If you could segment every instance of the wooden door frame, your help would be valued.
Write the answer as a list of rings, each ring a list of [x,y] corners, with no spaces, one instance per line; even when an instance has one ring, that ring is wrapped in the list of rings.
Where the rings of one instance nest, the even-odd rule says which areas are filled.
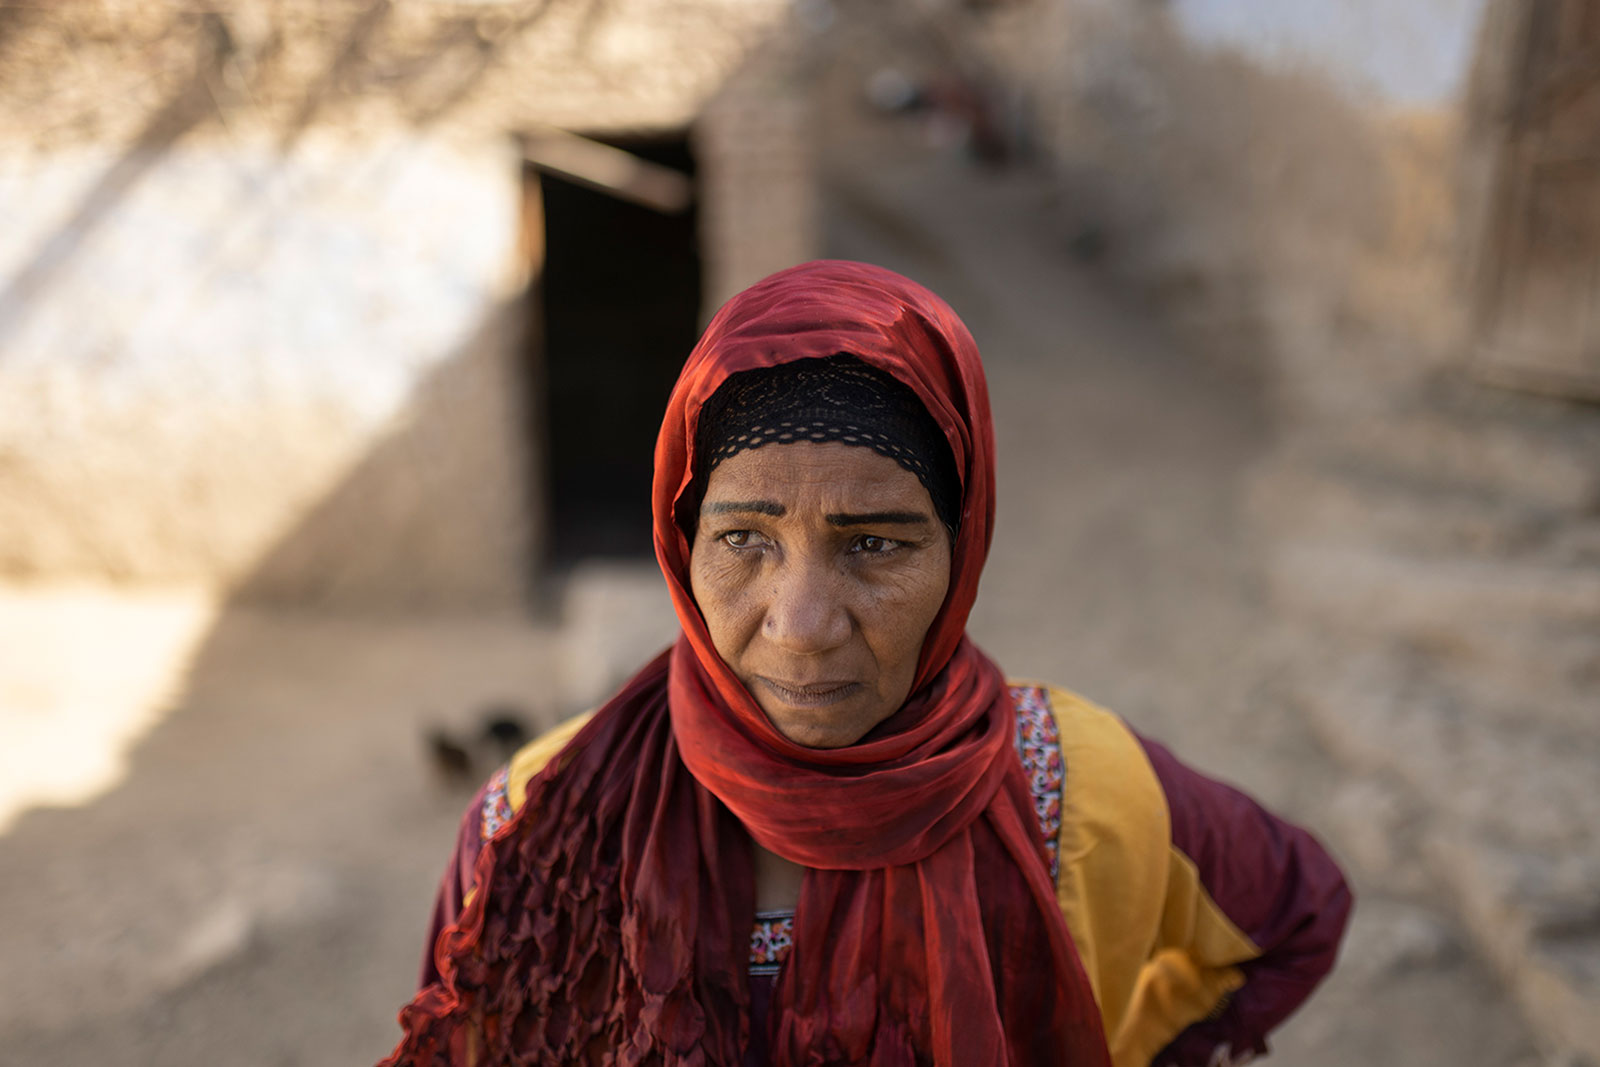
[[[1523,201],[1522,138],[1532,117],[1538,80],[1532,67],[1537,58],[1541,22],[1559,14],[1557,0],[1490,0],[1485,9],[1467,93],[1463,158],[1462,219],[1472,335],[1466,368],[1473,377],[1489,384],[1575,399],[1600,400],[1600,371],[1573,373],[1510,357],[1497,340],[1497,326],[1503,307],[1510,270],[1509,254]]]

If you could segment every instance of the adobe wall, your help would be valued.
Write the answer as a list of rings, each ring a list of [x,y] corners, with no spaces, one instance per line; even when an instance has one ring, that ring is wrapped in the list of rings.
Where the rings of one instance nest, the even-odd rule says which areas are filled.
[[[127,144],[148,136],[163,114],[194,98],[197,114],[188,115],[196,133],[224,139],[250,129],[269,130],[284,147],[308,129],[335,123],[351,130],[443,128],[458,136],[491,139],[541,123],[584,132],[685,129],[752,51],[778,29],[789,14],[790,0],[478,0],[146,0],[138,4],[7,7],[0,30],[0,144]]]
[[[687,130],[788,13],[781,0],[557,0],[553,4],[238,0],[200,7],[172,0],[138,5],[5,8],[0,34],[0,581],[194,585],[259,601],[347,608],[512,608],[525,603],[540,538],[538,428],[527,408],[526,288],[539,250],[523,246],[517,133],[546,123],[596,135]],[[806,153],[773,154],[745,137],[804,129],[805,110],[758,92],[735,119],[702,122],[711,157],[704,180],[708,275],[728,291],[809,252]],[[763,185],[792,208],[761,230],[745,224]]]
[[[527,556],[525,460],[507,326],[498,321],[520,287],[515,250],[519,165],[508,144],[448,145],[398,133],[376,138],[316,137],[285,157],[271,143],[178,145],[146,158],[88,145],[11,161],[0,181],[0,272],[9,282],[0,303],[0,455],[0,572],[10,578],[239,586],[272,599],[473,603],[500,599],[510,562]],[[361,504],[332,526],[317,518],[334,492],[361,473]],[[110,189],[120,168],[139,172]],[[284,540],[300,543],[287,560]]]
[[[701,170],[701,238],[706,253],[702,320],[707,320],[727,299],[767,274],[821,255],[814,103],[807,88],[804,53],[790,41],[779,40],[757,53],[710,102],[694,126],[694,147]]]

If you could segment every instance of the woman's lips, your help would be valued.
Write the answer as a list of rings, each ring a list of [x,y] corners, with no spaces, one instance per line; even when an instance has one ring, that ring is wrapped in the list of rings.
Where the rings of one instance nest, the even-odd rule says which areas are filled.
[[[861,683],[850,681],[833,681],[803,684],[781,681],[763,676],[757,676],[757,680],[784,704],[797,708],[817,708],[829,706],[848,698],[861,689]]]

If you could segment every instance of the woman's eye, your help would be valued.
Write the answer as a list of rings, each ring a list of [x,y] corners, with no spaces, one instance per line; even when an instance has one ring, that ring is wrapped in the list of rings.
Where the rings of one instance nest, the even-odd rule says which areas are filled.
[[[720,538],[732,548],[743,548],[748,547],[752,544],[754,537],[753,532],[748,530],[735,530],[724,533]]]
[[[866,554],[883,554],[898,546],[899,542],[875,535],[866,535],[857,539],[854,547],[855,551]]]

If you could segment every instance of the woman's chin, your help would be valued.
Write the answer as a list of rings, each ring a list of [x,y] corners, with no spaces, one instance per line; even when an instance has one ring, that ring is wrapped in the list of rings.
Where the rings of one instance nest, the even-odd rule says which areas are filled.
[[[808,713],[789,708],[764,706],[763,710],[774,728],[788,740],[803,747],[819,749],[836,749],[850,746],[866,735],[875,724],[859,716],[820,715],[815,711]]]

